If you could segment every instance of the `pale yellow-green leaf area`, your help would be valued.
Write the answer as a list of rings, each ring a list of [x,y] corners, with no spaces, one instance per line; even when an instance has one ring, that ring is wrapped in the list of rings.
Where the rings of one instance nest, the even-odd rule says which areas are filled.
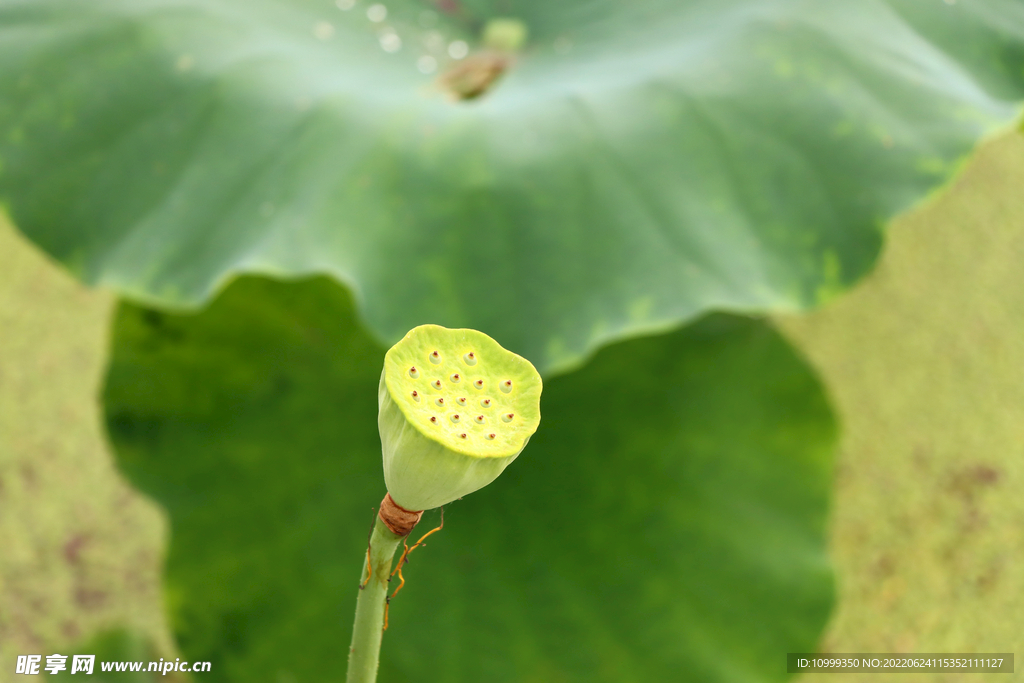
[[[1024,138],[1014,135],[989,144],[948,192],[893,226],[880,267],[854,291],[808,317],[779,319],[783,331],[796,342],[823,376],[843,427],[832,524],[832,553],[837,567],[838,605],[821,650],[831,652],[1018,652],[1024,650],[1024,536],[1020,533],[1024,512],[1024,291]],[[1005,681],[1006,674],[913,674],[917,681]],[[843,674],[843,680],[876,683],[907,681],[902,674]],[[836,678],[830,674],[804,676],[800,683],[825,683]]]
[[[156,507],[129,488],[115,470],[102,431],[98,392],[105,361],[108,324],[114,298],[105,292],[88,291],[26,243],[0,215],[0,523],[0,682],[14,681],[16,655],[67,653],[67,648],[111,627],[126,627],[157,646],[161,657],[174,651],[162,617],[159,575],[165,532],[163,519]]]

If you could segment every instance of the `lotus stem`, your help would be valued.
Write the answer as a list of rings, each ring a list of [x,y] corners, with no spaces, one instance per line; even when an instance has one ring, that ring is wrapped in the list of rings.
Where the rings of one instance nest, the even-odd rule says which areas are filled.
[[[394,533],[377,515],[369,544],[369,562],[364,561],[359,593],[356,606],[354,626],[348,662],[347,683],[372,683],[376,681],[383,631],[385,606],[394,554],[404,537]]]
[[[381,437],[384,477],[388,491],[381,503],[371,536],[358,597],[346,683],[376,683],[383,630],[386,626],[389,582],[395,551],[420,520],[424,510],[442,507],[441,525],[424,536],[403,554],[397,573],[400,580],[393,596],[404,583],[400,565],[426,537],[444,527],[443,506],[489,484],[520,454],[539,425],[542,380],[531,362],[505,349],[483,332],[465,329],[450,330],[435,324],[416,327],[386,353],[378,391],[378,429]]]

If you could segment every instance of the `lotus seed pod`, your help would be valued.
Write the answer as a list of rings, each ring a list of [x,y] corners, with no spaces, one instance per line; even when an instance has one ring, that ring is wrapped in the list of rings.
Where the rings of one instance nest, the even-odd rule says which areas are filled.
[[[398,505],[409,510],[426,510],[444,505],[490,483],[519,455],[537,428],[540,417],[539,402],[543,382],[531,362],[507,350],[485,334],[471,329],[448,329],[434,324],[416,327],[386,353],[379,389],[378,424],[382,445],[385,480],[389,494]],[[481,387],[478,413],[465,414],[465,383]],[[489,393],[487,387],[500,388],[508,385],[511,390]]]

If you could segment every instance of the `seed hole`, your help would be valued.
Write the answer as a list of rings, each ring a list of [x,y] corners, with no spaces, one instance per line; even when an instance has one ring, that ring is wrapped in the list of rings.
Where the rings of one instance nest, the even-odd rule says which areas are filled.
[[[460,382],[461,378],[459,374],[457,373],[453,373],[450,378],[453,383],[457,383]]]
[[[502,415],[502,420],[507,423],[512,421],[514,417],[514,413],[510,413]]]
[[[440,364],[442,359],[438,351],[434,350],[429,356],[430,361],[434,364]]]
[[[474,352],[470,352],[464,355],[464,361],[469,365],[475,365],[477,362]]]
[[[475,422],[479,424],[483,424],[485,422],[485,418],[483,415],[479,415],[475,418]]]
[[[411,378],[416,379],[419,377],[419,372],[415,366],[414,366],[409,369],[409,374]]]
[[[501,383],[500,387],[503,393],[510,393],[512,390],[512,380],[506,380]]]

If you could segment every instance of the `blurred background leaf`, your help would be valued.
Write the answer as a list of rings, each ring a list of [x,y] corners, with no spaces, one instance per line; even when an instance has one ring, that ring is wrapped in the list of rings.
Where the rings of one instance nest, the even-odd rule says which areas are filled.
[[[0,6],[0,195],[23,232],[89,283],[103,283],[154,308],[123,307],[118,316],[107,397],[109,426],[125,471],[167,510],[173,525],[165,594],[180,646],[189,658],[212,660],[219,680],[340,679],[366,513],[382,494],[372,398],[384,340],[426,321],[482,328],[550,373],[572,369],[605,341],[672,328],[711,309],[796,310],[829,299],[871,268],[888,219],[949,179],[978,139],[1016,120],[1024,87],[1024,7],[1012,0],[932,2],[860,0],[836,6],[794,0],[672,3],[405,2],[383,5],[302,1],[8,0]],[[549,383],[543,427],[527,454],[489,494],[455,504],[446,531],[414,560],[385,645],[383,680],[679,680],[775,680],[779,651],[814,648],[832,598],[823,540],[832,422],[813,375],[765,323],[715,315],[684,331],[608,347],[582,370]],[[509,73],[478,103],[447,103],[430,73],[466,63],[451,58],[499,14],[521,18],[531,39]],[[984,461],[940,468],[915,435],[915,473],[939,481],[965,508],[950,527],[978,531],[986,496],[1014,473]],[[285,285],[247,277],[212,296],[239,272],[293,277],[322,272],[351,286],[358,312],[336,282],[320,279]],[[21,504],[34,495],[35,461],[3,470]],[[95,540],[79,533],[61,545],[68,566],[81,567]],[[991,552],[975,590],[998,583],[1006,561]],[[893,557],[881,556],[875,574],[898,596]],[[845,354],[842,325],[812,330]],[[814,358],[840,377],[846,362],[824,353]],[[199,316],[156,311],[210,301]],[[5,613],[0,630],[18,629],[22,614]],[[858,330],[893,320],[867,314]],[[917,315],[914,297],[899,319]]]
[[[383,653],[381,681],[764,681],[785,679],[778,652],[813,649],[831,607],[831,577],[824,541],[834,427],[821,389],[805,365],[766,323],[715,315],[681,332],[622,343],[604,350],[582,370],[546,383],[541,427],[520,459],[486,491],[448,506],[444,528],[406,567],[407,586],[392,604]],[[211,681],[339,680],[343,677],[360,562],[374,507],[384,494],[376,419],[376,390],[384,350],[359,328],[345,291],[324,278],[291,285],[246,277],[231,285],[199,315],[172,315],[124,304],[115,318],[113,353],[105,396],[108,424],[121,466],[135,484],[167,508],[173,530],[166,570],[167,601],[184,658],[214,662]],[[437,523],[436,511],[420,525],[420,534]]]
[[[1020,314],[1024,292],[1024,203],[1024,138],[1012,134],[987,147],[949,194],[897,222],[879,270],[847,299],[805,318],[785,320],[784,330],[823,374],[843,426],[830,527],[831,553],[838,572],[838,605],[821,646],[832,651],[955,651],[982,647],[1020,652],[1024,630],[1024,574],[1015,570],[1024,552],[1019,520],[1024,519],[1024,457],[1024,385],[1016,380],[1024,363],[1024,319]],[[159,656],[177,658],[160,603],[165,514],[122,480],[108,451],[95,398],[106,363],[106,331],[114,301],[109,292],[86,290],[0,220],[0,510],[0,681],[15,683],[15,654],[61,652],[111,625],[128,625],[159,644]],[[852,674],[847,680],[881,683],[905,681],[901,674]],[[986,675],[942,675],[942,683],[976,683]],[[339,612],[335,628],[348,629],[351,615]],[[425,553],[414,569],[423,570],[432,559]],[[829,677],[801,676],[804,683]]]
[[[980,138],[1016,119],[1024,89],[1024,9],[1017,0],[808,2],[801,0],[558,2],[528,0],[365,3],[322,0],[103,0],[6,0],[0,7],[0,193],[22,231],[86,280],[162,306],[198,305],[234,273],[329,274],[352,286],[363,319],[379,339],[392,341],[423,322],[480,328],[534,361],[543,372],[569,368],[606,340],[674,327],[708,309],[793,310],[827,299],[867,272],[876,257],[886,221],[947,180]],[[491,17],[521,18],[531,37],[519,59],[491,93],[468,105],[447,102],[424,71],[448,69]]]

